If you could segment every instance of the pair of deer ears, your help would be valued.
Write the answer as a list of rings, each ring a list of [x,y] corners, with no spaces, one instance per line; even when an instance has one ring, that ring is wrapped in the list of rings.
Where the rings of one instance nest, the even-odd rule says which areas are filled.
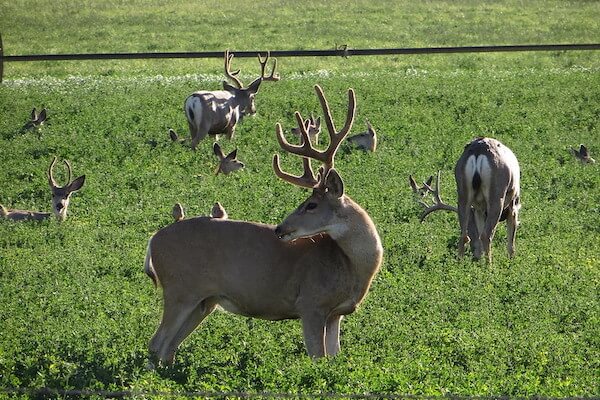
[[[244,91],[256,94],[258,92],[260,85],[262,82],[262,78],[258,78],[252,82],[247,88],[237,88],[237,87],[230,84],[226,81],[223,81],[223,89],[231,93],[235,93],[237,92]]]
[[[215,155],[220,159],[227,159],[232,160],[236,158],[237,154],[237,148],[232,151],[226,156],[224,154],[220,146],[216,141],[213,145],[213,150]]]

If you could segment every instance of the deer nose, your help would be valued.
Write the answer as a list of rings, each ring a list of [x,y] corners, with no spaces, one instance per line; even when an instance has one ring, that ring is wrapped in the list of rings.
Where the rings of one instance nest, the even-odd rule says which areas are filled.
[[[59,211],[61,211],[64,207],[65,206],[61,203],[59,203],[56,205],[56,209]]]
[[[279,225],[275,228],[275,233],[277,237],[278,235],[278,238],[281,234],[281,227]]]

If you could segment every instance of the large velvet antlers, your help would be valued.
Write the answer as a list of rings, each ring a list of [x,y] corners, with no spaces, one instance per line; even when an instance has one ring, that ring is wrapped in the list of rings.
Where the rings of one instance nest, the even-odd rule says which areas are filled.
[[[302,175],[296,176],[282,171],[279,160],[279,154],[273,155],[273,168],[277,176],[283,180],[291,183],[295,185],[307,188],[320,188],[324,187],[327,175],[330,170],[334,168],[334,157],[341,143],[349,133],[353,123],[356,109],[356,99],[354,90],[350,88],[348,91],[348,107],[346,120],[343,128],[338,132],[333,121],[329,105],[320,86],[315,84],[315,90],[323,111],[330,139],[329,146],[324,150],[318,150],[312,146],[303,118],[299,112],[295,113],[301,135],[301,145],[292,145],[285,139],[281,125],[282,124],[276,123],[276,133],[277,139],[282,149],[288,152],[302,157],[304,171]],[[316,178],[311,166],[311,158],[322,163]]]

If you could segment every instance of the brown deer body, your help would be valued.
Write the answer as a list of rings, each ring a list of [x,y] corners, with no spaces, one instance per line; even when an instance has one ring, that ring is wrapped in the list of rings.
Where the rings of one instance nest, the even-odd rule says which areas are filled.
[[[301,319],[307,352],[313,357],[338,354],[340,348],[339,341],[340,322],[343,316],[352,313],[364,298],[381,263],[383,251],[375,226],[366,212],[343,193],[343,182],[333,167],[333,156],[351,127],[355,110],[355,92],[349,91],[349,109],[346,125],[339,133],[335,131],[328,106],[320,88],[315,86],[326,116],[331,140],[328,150],[321,152],[311,147],[307,132],[303,129],[303,146],[291,146],[283,137],[281,126],[277,124],[278,139],[285,150],[303,157],[306,174],[297,178],[280,170],[278,157],[274,157],[273,164],[277,175],[288,182],[313,189],[313,194],[278,226],[250,222],[204,217],[185,220],[162,229],[150,239],[144,269],[163,289],[164,308],[162,321],[149,346],[150,352],[163,362],[172,362],[177,346],[218,306],[237,314],[270,320]],[[309,158],[324,162],[317,180],[314,176]],[[303,126],[301,116],[296,113],[299,124]]]
[[[235,86],[223,81],[223,90],[215,91],[198,91],[186,98],[184,105],[184,110],[187,119],[191,137],[191,145],[194,150],[198,143],[208,135],[215,135],[217,140],[220,134],[225,134],[228,139],[232,139],[238,122],[246,115],[252,115],[256,113],[256,108],[254,99],[262,81],[268,80],[275,81],[280,79],[275,73],[276,59],[270,76],[265,76],[265,70],[269,55],[264,60],[259,56],[259,61],[261,65],[261,76],[252,82],[249,86],[245,87],[237,77],[238,71],[231,72],[230,65],[233,55],[226,51],[225,56],[225,72],[227,77],[234,81]]]

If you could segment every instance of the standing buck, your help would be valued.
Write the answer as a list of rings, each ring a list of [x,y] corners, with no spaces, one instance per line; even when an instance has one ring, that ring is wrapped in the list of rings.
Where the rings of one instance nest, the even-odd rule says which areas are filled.
[[[266,76],[265,71],[269,56],[269,52],[263,60],[259,53],[258,58],[261,68],[261,76],[252,82],[249,86],[245,87],[237,76],[241,70],[231,72],[231,61],[234,55],[226,51],[224,58],[226,76],[234,82],[235,86],[223,81],[223,90],[217,91],[199,91],[192,94],[185,100],[184,109],[188,123],[192,142],[191,143],[192,148],[196,149],[197,144],[208,135],[215,135],[217,140],[220,134],[225,134],[229,140],[233,137],[236,125],[245,115],[252,115],[256,113],[255,96],[262,81],[277,81],[281,78],[275,73],[277,62],[275,59],[270,76]]]
[[[349,104],[345,125],[340,132],[336,132],[327,102],[320,87],[314,86],[325,114],[331,141],[327,149],[320,151],[311,146],[306,130],[302,131],[303,143],[300,147],[288,144],[279,123],[276,127],[277,139],[284,150],[303,157],[304,175],[291,176],[280,169],[278,155],[273,156],[275,174],[286,181],[312,190],[312,194],[278,226],[226,219],[203,217],[184,220],[161,229],[149,240],[144,269],[154,282],[162,285],[164,305],[162,320],[149,345],[150,353],[163,362],[172,362],[179,344],[218,306],[232,313],[269,320],[301,319],[307,353],[314,358],[336,354],[340,351],[339,335],[342,316],[352,313],[366,296],[373,278],[381,264],[383,252],[379,236],[371,219],[361,207],[344,194],[344,185],[334,166],[334,156],[340,144],[350,130],[355,115],[355,95],[352,89],[348,90]],[[311,169],[310,158],[322,163],[317,179]],[[300,113],[295,113],[299,124],[304,127]]]
[[[72,172],[70,163],[66,160],[63,160],[67,168],[68,174],[67,183],[63,186],[59,186],[56,182],[53,176],[53,169],[57,160],[55,156],[48,169],[48,182],[51,189],[52,197],[52,211],[60,222],[66,219],[71,194],[79,189],[83,186],[85,179],[85,175],[79,177],[71,182],[71,176]],[[24,220],[43,220],[49,218],[52,214],[50,213],[25,210],[7,209],[0,204],[0,216],[9,219],[17,221]]]
[[[421,201],[426,208],[421,217],[421,221],[431,212],[439,210],[454,211],[458,212],[461,231],[458,247],[458,254],[460,258],[464,257],[465,245],[472,241],[471,246],[474,258],[479,259],[485,253],[491,263],[491,244],[498,222],[506,220],[508,241],[507,247],[510,258],[514,255],[516,231],[519,222],[518,215],[520,207],[520,170],[518,162],[512,151],[497,140],[490,138],[477,138],[467,144],[455,167],[455,174],[458,196],[458,207],[447,205],[442,201],[439,191],[439,171],[435,189],[431,189],[427,183],[420,189],[410,176],[410,182],[414,192],[418,194],[429,191],[434,195],[435,203],[430,206]]]

